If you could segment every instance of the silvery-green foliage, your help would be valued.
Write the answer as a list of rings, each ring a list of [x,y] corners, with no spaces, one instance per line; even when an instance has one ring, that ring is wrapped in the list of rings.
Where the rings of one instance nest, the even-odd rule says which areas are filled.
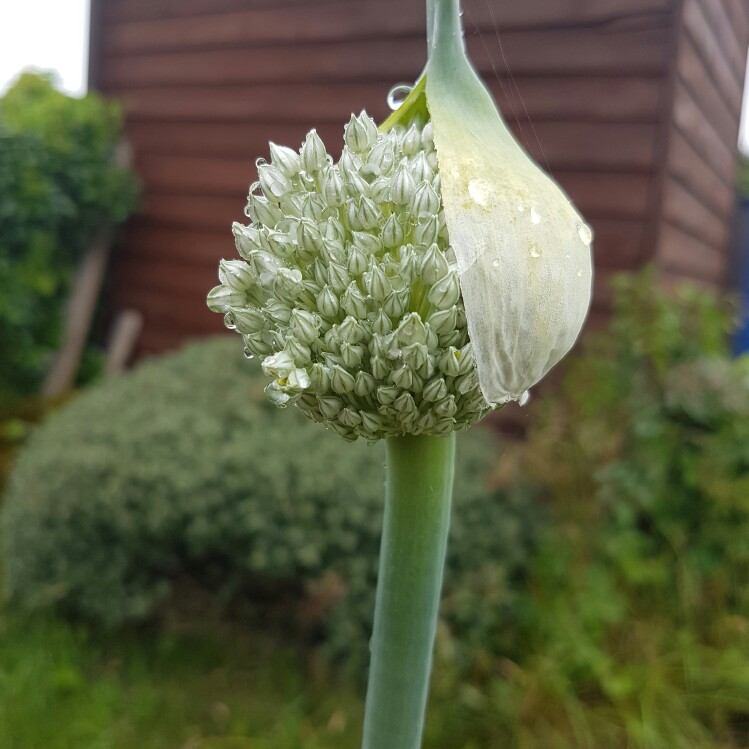
[[[490,410],[479,389],[453,252],[448,242],[431,127],[412,126],[381,133],[364,111],[345,126],[342,158],[335,165],[315,131],[309,133],[299,152],[271,144],[271,162],[258,160],[259,180],[251,186],[246,211],[252,224],[232,226],[240,259],[220,262],[219,283],[208,295],[208,307],[225,315],[225,325],[242,335],[247,357],[260,356],[263,372],[271,379],[265,393],[276,406],[296,405],[309,419],[322,423],[348,441],[362,436],[371,441],[402,434],[444,435],[469,426]]]

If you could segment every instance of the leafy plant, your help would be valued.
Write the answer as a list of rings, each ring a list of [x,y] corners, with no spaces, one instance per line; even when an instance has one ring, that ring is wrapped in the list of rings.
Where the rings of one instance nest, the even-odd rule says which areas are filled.
[[[55,604],[62,610],[113,626],[154,616],[163,602],[194,597],[200,587],[214,589],[225,602],[249,600],[262,604],[245,613],[267,621],[283,605],[283,619],[293,619],[322,640],[328,653],[348,657],[366,654],[375,582],[382,508],[380,469],[384,456],[381,447],[345,443],[295,413],[280,414],[265,400],[259,367],[248,363],[225,338],[202,343],[146,364],[116,380],[94,386],[36,430],[21,453],[8,491],[3,518],[3,539],[9,590],[18,601],[36,607]],[[508,501],[487,489],[498,448],[490,432],[478,429],[460,439],[453,532],[448,568],[446,616],[457,633],[485,626],[487,616],[507,616],[536,531],[538,510],[532,502]],[[487,602],[458,595],[463,575],[481,576],[484,567],[506,582]]]
[[[135,205],[136,183],[131,173],[115,164],[115,150],[121,135],[120,107],[92,93],[78,100],[56,90],[51,76],[24,73],[0,101],[0,362],[0,402],[36,391],[52,355],[60,344],[62,309],[76,265],[98,231],[106,224],[116,224],[125,219]]]

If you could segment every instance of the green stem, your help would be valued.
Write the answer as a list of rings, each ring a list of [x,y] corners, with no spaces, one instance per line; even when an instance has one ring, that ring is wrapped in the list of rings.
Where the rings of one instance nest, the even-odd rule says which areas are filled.
[[[372,654],[365,711],[363,749],[419,749],[421,742],[450,518],[455,448],[455,433],[446,437],[408,436],[387,439],[386,448],[386,494],[373,634],[371,646]]]
[[[427,34],[428,54],[429,58],[437,48],[444,50],[449,49],[456,51],[462,55],[464,50],[463,31],[460,10],[460,0],[426,0],[427,8]]]

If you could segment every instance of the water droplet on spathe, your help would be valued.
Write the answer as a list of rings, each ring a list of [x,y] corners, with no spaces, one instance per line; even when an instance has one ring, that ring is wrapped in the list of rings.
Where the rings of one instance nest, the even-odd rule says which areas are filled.
[[[531,208],[530,213],[530,218],[532,223],[536,225],[540,223],[541,219],[541,215],[537,212],[535,208]]]
[[[521,407],[526,405],[528,402],[530,398],[530,394],[529,390],[527,390],[522,393],[518,399],[518,403]]]
[[[517,207],[517,211],[522,213],[523,212],[525,211],[525,207],[522,205],[518,205]]]
[[[580,269],[577,273],[578,278],[579,277],[582,277],[583,273],[582,269],[581,271]]]
[[[496,258],[493,262],[493,266],[495,267],[499,267],[500,265],[500,261],[497,259]]]
[[[590,227],[586,223],[581,222],[578,226],[578,233],[580,238],[582,242],[585,246],[590,246],[593,238],[593,233]]]
[[[479,178],[470,180],[468,187],[469,193],[474,202],[483,207],[486,206],[489,200],[491,188],[487,181]]]
[[[387,105],[392,111],[396,111],[403,103],[413,89],[413,86],[409,84],[397,84],[390,89],[387,96]]]
[[[530,247],[530,254],[532,258],[539,258],[541,255],[541,251],[538,245],[534,244],[533,243]]]

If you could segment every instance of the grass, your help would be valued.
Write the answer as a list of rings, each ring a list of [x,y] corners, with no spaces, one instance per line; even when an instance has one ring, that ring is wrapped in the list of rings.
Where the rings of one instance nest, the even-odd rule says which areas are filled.
[[[118,635],[108,640],[79,627],[49,618],[29,620],[7,612],[0,623],[0,747],[6,749],[232,749],[336,749],[359,744],[362,696],[348,685],[342,684],[320,664],[264,635],[247,632]]]

